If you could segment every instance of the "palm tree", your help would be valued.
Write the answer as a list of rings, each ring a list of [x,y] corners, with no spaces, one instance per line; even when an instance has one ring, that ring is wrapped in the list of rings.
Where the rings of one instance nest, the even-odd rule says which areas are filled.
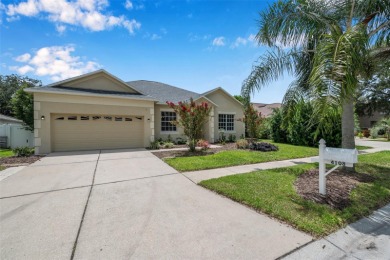
[[[285,107],[292,106],[303,97],[315,103],[315,114],[321,124],[327,110],[333,106],[342,108],[342,148],[354,148],[354,99],[360,80],[364,77],[372,77],[378,63],[382,60],[390,57],[390,4],[385,0],[279,0],[272,5],[264,12],[260,13],[259,30],[256,36],[257,43],[267,45],[272,48],[257,61],[248,77],[244,82],[242,88],[242,96],[247,97],[252,93],[280,77],[285,72],[295,76],[296,80],[290,84],[283,101]]]

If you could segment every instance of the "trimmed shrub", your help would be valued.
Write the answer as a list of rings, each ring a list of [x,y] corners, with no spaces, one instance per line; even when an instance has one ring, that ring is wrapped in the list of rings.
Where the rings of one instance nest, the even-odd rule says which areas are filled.
[[[171,148],[175,145],[174,144],[173,142],[166,141],[168,142],[164,142],[162,146],[163,147],[167,149]]]
[[[12,150],[17,157],[28,157],[34,154],[34,148],[26,147],[17,147],[13,149]]]
[[[229,134],[228,138],[228,142],[230,142],[231,143],[236,141],[236,136],[232,134]]]
[[[157,141],[150,142],[150,146],[148,148],[153,150],[160,149],[160,144],[159,140],[155,140]]]
[[[245,139],[240,139],[236,141],[236,145],[237,149],[247,149],[249,146],[249,144],[247,140]]]
[[[187,143],[186,139],[180,138],[182,137],[177,137],[176,140],[176,144],[181,145],[186,144]]]
[[[266,152],[273,151],[277,151],[279,150],[278,147],[272,144],[263,142],[254,142],[249,144],[249,149],[254,150]]]

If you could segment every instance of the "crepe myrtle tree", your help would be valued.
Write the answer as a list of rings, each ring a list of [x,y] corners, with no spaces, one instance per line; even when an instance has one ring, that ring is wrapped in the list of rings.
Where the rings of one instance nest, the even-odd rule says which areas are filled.
[[[189,141],[189,150],[194,153],[196,145],[198,140],[202,138],[203,132],[203,125],[207,122],[211,109],[207,102],[203,102],[198,104],[191,98],[189,102],[178,102],[178,104],[174,104],[173,102],[166,101],[167,105],[175,111],[178,116],[177,120],[170,123],[181,127],[184,129],[184,133],[187,137]]]
[[[261,112],[256,111],[256,110],[252,104],[248,104],[245,108],[244,113],[244,117],[242,121],[245,123],[247,134],[250,139],[251,142],[256,141],[259,137],[260,131],[260,127],[264,121],[265,118],[262,116]]]

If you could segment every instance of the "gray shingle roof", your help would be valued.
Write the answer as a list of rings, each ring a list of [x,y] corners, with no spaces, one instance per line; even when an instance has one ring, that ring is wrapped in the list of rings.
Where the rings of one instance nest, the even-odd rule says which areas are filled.
[[[180,88],[169,85],[162,83],[151,81],[141,80],[136,81],[131,81],[127,82],[130,86],[142,93],[157,99],[159,104],[164,104],[169,101],[176,103],[180,101],[185,101],[190,99],[191,97],[195,99],[201,96],[200,94]]]

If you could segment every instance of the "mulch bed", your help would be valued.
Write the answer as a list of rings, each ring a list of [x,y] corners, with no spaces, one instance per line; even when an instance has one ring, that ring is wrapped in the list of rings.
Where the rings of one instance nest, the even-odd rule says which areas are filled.
[[[343,209],[350,204],[349,196],[351,191],[360,183],[372,182],[375,179],[369,175],[361,173],[351,173],[340,170],[336,170],[326,176],[326,196],[319,194],[319,188],[318,184],[319,178],[319,174],[318,169],[313,169],[301,174],[295,182],[295,187],[298,194],[305,199],[319,203],[328,205],[335,209]]]
[[[184,151],[174,151],[176,150],[168,151],[162,151],[156,150],[152,152],[154,155],[161,159],[164,158],[182,157],[185,156],[193,156],[208,155],[216,153],[222,151],[227,150],[231,150],[236,149],[236,144],[234,143],[226,143],[225,145],[219,144],[218,143],[214,145],[218,145],[222,147],[210,149],[203,151],[189,152],[188,150]],[[182,147],[189,148],[186,145]],[[173,147],[176,148],[178,147]]]
[[[0,165],[4,166],[5,167],[12,167],[24,165],[27,165],[35,162],[42,158],[44,156],[40,156],[34,155],[33,156],[25,157],[18,157],[14,156],[10,157],[0,158]]]

